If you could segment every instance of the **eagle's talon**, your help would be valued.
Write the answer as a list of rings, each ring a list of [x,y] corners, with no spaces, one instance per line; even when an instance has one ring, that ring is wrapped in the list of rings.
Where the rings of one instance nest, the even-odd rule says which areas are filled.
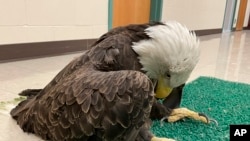
[[[202,113],[198,113],[198,115],[205,118],[206,120],[205,124],[206,123],[209,123],[210,121],[208,117],[207,115],[206,117],[206,115]]]
[[[209,118],[208,116],[202,113],[199,113],[198,115],[203,117],[206,118],[207,122],[205,123],[215,123],[216,125],[217,126],[218,126],[218,122],[214,119]]]
[[[213,123],[217,126],[218,126],[218,122],[214,119],[209,119],[209,123]]]
[[[166,117],[163,117],[160,121],[160,125],[163,126],[163,122],[167,119],[168,119],[167,115]]]

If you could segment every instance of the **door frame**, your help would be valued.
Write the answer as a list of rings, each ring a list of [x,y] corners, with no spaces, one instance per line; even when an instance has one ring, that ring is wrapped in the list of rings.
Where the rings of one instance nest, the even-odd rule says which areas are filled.
[[[233,24],[236,10],[237,0],[227,0],[226,3],[224,15],[223,25],[222,28],[223,28],[222,32],[231,32],[233,28]]]

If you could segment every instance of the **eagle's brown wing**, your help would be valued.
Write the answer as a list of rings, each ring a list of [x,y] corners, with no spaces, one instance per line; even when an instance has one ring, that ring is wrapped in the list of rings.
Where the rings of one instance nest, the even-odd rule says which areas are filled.
[[[29,99],[24,106],[30,107],[18,114],[18,107],[11,112],[11,114],[25,131],[32,132],[40,136],[44,139],[50,139],[58,141],[63,140],[69,140],[79,138],[86,139],[91,136],[98,136],[101,138],[109,140],[120,140],[120,137],[125,138],[135,137],[133,134],[137,134],[139,130],[135,130],[142,126],[149,115],[153,98],[153,88],[151,82],[146,75],[136,71],[117,71],[105,72],[97,71],[91,68],[87,69],[83,67],[62,80],[47,91],[37,100],[37,96]]]
[[[123,140],[119,138],[131,139],[132,140],[139,131],[138,129],[145,121],[149,115],[153,99],[153,86],[147,76],[140,72],[141,66],[137,58],[137,54],[132,50],[131,46],[134,41],[138,41],[147,38],[144,32],[145,26],[137,26],[125,27],[120,31],[116,31],[108,36],[103,36],[93,45],[91,49],[87,51],[81,56],[75,59],[70,63],[43,89],[36,94],[33,94],[11,111],[12,116],[18,123],[24,131],[35,133],[45,139],[60,140],[69,140],[78,138],[87,139],[90,137],[96,136],[110,140]]]

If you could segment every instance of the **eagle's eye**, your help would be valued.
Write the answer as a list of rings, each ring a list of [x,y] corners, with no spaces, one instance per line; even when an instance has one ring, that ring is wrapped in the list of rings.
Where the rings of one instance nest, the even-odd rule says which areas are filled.
[[[170,78],[171,76],[168,71],[167,73],[166,71],[165,76],[166,78]]]

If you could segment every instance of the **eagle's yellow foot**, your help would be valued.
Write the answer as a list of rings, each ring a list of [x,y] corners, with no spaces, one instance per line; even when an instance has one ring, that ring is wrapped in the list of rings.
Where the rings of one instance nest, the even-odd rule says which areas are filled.
[[[163,138],[155,137],[155,136],[150,140],[153,141],[176,141],[173,139]]]
[[[176,108],[178,109],[173,109],[173,111],[172,111],[170,116],[169,116],[164,119],[163,117],[162,121],[166,119],[169,121],[167,122],[175,122],[181,119],[185,118],[189,118],[204,122],[205,123],[215,122],[215,124],[218,124],[217,121],[213,120],[214,119],[210,119],[204,114],[198,113],[190,110],[186,108]]]

